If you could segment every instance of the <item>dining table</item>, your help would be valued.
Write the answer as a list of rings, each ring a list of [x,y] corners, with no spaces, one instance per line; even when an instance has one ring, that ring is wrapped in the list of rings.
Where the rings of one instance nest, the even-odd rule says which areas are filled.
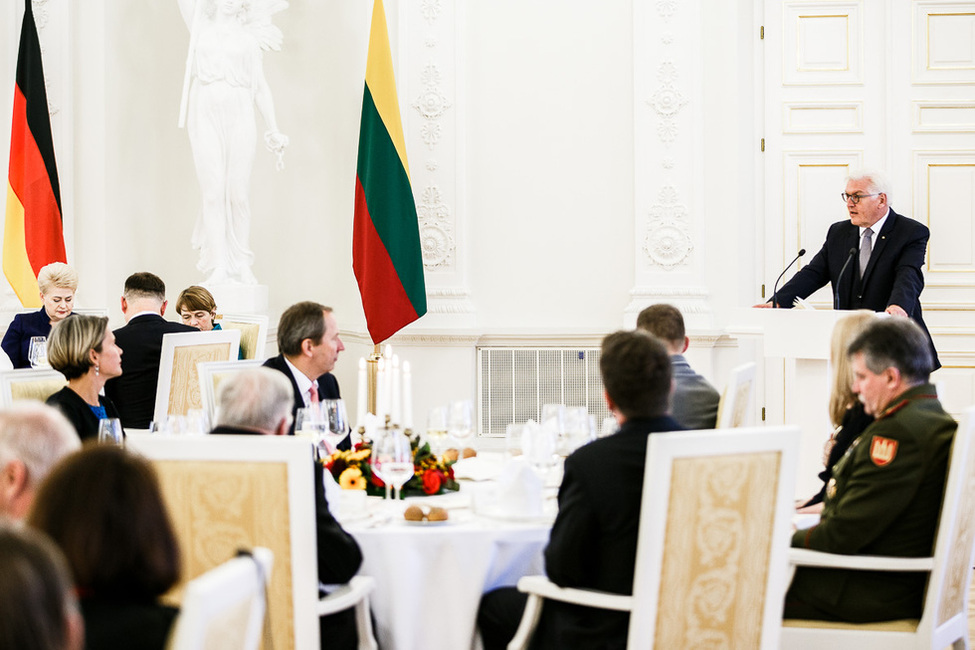
[[[476,626],[477,611],[482,594],[499,587],[514,586],[522,576],[544,574],[543,554],[556,513],[555,488],[546,488],[545,508],[540,515],[530,516],[503,512],[491,506],[492,481],[461,481],[460,491],[440,495],[408,498],[402,501],[387,501],[379,497],[369,497],[364,506],[338,518],[360,545],[364,559],[359,574],[375,578],[376,587],[370,599],[377,641],[383,650],[479,649],[481,645]],[[436,505],[447,509],[448,521],[412,522],[404,519],[403,510],[413,503],[425,510]]]

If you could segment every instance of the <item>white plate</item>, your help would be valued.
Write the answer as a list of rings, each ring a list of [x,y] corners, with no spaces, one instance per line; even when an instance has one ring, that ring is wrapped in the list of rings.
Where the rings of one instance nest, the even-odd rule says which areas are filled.
[[[403,519],[402,522],[409,526],[426,527],[431,527],[445,525],[454,523],[452,520],[448,519],[447,520],[433,521],[426,520],[416,521]]]

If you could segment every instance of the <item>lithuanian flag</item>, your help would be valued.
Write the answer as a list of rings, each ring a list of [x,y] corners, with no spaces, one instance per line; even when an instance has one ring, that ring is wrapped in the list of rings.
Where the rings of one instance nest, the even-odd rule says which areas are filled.
[[[388,34],[382,0],[375,0],[371,27],[359,137],[353,236],[353,269],[356,276],[371,338],[377,344],[387,339],[403,327],[426,313],[426,297],[416,209],[410,180],[402,126],[397,99]]]
[[[25,308],[41,306],[36,279],[41,267],[56,261],[66,262],[63,237],[59,188],[39,41],[32,11],[31,0],[26,0],[17,67],[13,107],[5,223],[3,239],[3,272]]]

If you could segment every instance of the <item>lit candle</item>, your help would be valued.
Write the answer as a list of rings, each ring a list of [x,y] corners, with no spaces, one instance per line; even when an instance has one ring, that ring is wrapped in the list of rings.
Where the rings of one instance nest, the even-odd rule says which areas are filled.
[[[360,357],[358,366],[357,389],[357,399],[356,422],[353,424],[357,427],[364,423],[367,409],[367,366],[365,358]]]
[[[376,377],[376,415],[381,426],[383,427],[385,411],[385,401],[386,397],[385,392],[385,359],[381,358],[378,361]]]
[[[402,397],[401,392],[400,361],[398,355],[393,355],[392,361],[391,378],[391,422],[397,425],[402,425],[401,414]]]
[[[409,361],[404,361],[402,367],[402,396],[403,402],[402,406],[403,414],[403,427],[406,429],[412,429],[413,425],[412,390],[412,385],[410,365]]]

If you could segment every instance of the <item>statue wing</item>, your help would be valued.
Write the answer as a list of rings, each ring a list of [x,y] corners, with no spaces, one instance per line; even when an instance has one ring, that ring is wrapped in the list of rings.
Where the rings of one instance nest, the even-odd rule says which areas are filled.
[[[247,13],[246,28],[260,44],[262,49],[280,51],[283,40],[283,34],[277,26],[273,25],[271,19],[273,15],[289,7],[287,0],[252,0]]]

